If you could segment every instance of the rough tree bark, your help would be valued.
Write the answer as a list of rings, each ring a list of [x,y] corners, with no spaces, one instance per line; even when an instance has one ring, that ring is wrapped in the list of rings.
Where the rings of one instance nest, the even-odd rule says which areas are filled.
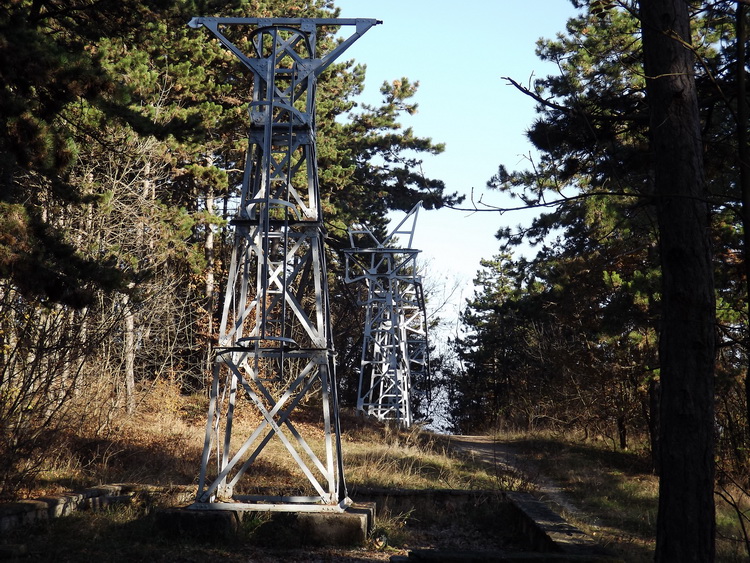
[[[690,47],[690,21],[687,0],[640,0],[647,93],[651,114],[650,126],[655,179],[654,197],[659,228],[662,275],[662,319],[660,339],[661,390],[660,437],[660,486],[657,531],[656,561],[668,562],[713,561],[715,549],[714,468],[714,405],[713,379],[715,348],[715,306],[709,230],[709,211],[706,199],[699,116],[693,69],[694,57]]]
[[[746,102],[747,84],[746,61],[747,61],[746,44],[748,37],[746,21],[747,8],[744,3],[738,1],[736,9],[737,57],[737,136],[740,184],[742,196],[742,221],[743,225],[744,261],[746,280],[750,280],[750,226],[750,145],[748,145],[748,107]],[[750,365],[745,371],[746,427],[750,432]],[[750,297],[748,303],[748,314],[750,318]]]

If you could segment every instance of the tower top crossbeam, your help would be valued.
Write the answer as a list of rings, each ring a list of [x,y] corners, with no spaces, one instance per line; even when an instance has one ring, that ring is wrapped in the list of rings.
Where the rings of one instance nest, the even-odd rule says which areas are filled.
[[[354,32],[321,58],[306,61],[306,68],[315,75],[319,75],[368,30],[375,25],[382,24],[382,20],[368,19],[307,18],[261,18],[207,17],[193,17],[187,25],[194,28],[205,27],[211,31],[223,45],[227,48],[246,66],[252,70],[262,74],[266,71],[259,59],[249,57],[244,53],[231,41],[226,36],[220,28],[230,26],[255,26],[259,29],[269,27],[295,27],[310,36],[312,52],[315,56],[315,38],[319,27],[332,26],[338,27],[345,26],[355,26]]]

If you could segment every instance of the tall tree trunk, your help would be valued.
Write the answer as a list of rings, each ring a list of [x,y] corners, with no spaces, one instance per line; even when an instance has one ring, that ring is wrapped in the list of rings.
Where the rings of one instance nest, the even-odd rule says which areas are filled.
[[[648,405],[648,421],[651,449],[651,459],[653,472],[658,475],[660,468],[660,448],[659,444],[660,436],[659,425],[661,388],[660,381],[656,380],[651,380],[649,384],[648,396],[649,400]]]
[[[647,93],[651,114],[651,139],[655,170],[655,199],[659,229],[662,276],[662,321],[660,337],[661,394],[660,433],[660,486],[657,531],[656,562],[713,561],[715,550],[714,465],[714,404],[713,379],[715,347],[715,305],[709,229],[709,210],[706,201],[701,135],[693,66],[694,57],[690,47],[690,23],[687,0],[640,0]]]
[[[134,414],[135,408],[135,321],[130,299],[128,295],[123,295],[122,302],[124,310],[123,321],[123,348],[125,379],[125,388],[126,410],[128,414]]]
[[[746,44],[747,40],[746,7],[742,2],[738,2],[736,12],[737,54],[737,132],[738,154],[740,173],[740,182],[742,197],[742,206],[741,217],[743,226],[744,250],[743,258],[746,277],[746,285],[750,283],[750,148],[747,137],[748,125],[748,109],[746,99]],[[745,373],[746,429],[750,434],[750,365],[748,365]],[[748,318],[750,323],[750,287],[746,287],[748,298]]]
[[[215,276],[214,272],[215,264],[215,237],[213,224],[206,224],[206,236],[204,244],[204,249],[206,261],[206,278],[205,289],[206,295],[207,323],[206,354],[204,358],[205,364],[203,368],[202,381],[208,381],[208,376],[211,372],[211,368],[213,363],[213,342],[214,323],[213,323],[215,304]],[[208,214],[213,215],[215,203],[214,190],[210,185],[206,198],[206,209]]]

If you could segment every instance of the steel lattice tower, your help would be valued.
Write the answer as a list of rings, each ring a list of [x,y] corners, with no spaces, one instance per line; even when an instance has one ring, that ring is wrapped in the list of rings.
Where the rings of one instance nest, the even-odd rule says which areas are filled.
[[[224,300],[201,466],[196,507],[277,510],[321,510],[321,506],[340,511],[348,501],[343,473],[333,346],[331,335],[322,221],[315,151],[315,90],[317,77],[360,36],[380,21],[366,19],[193,18],[190,27],[205,27],[252,72],[248,153],[238,210],[232,223],[235,229],[234,246]],[[280,440],[301,471],[301,485],[291,494],[236,495],[235,488],[274,437]],[[293,410],[319,392],[326,445],[316,449],[293,421]],[[322,26],[354,26],[354,32],[323,57],[316,54],[317,35]],[[248,436],[233,436],[235,418],[244,407],[259,415],[260,422]],[[249,53],[243,53],[229,36],[238,37],[252,46]]]
[[[344,250],[347,283],[362,281],[364,286],[364,296],[359,303],[365,307],[365,321],[358,392],[357,410],[380,420],[392,420],[405,427],[411,426],[413,419],[411,407],[412,376],[428,374],[428,350],[425,306],[420,275],[417,275],[416,260],[419,251],[411,248],[420,204],[416,205],[387,238],[381,243],[367,227],[354,226],[348,230],[352,248]],[[406,248],[394,248],[398,235],[406,235]]]

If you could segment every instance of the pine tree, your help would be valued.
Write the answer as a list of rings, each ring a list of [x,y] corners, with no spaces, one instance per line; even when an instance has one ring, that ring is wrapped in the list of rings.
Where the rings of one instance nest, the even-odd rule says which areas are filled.
[[[654,159],[656,204],[659,228],[663,297],[662,329],[660,335],[661,393],[660,430],[661,434],[659,510],[657,525],[656,561],[712,561],[715,553],[714,464],[714,405],[715,303],[711,251],[698,100],[693,72],[694,56],[686,47],[691,41],[688,3],[657,0],[640,0],[647,92],[651,117],[650,126]]]

